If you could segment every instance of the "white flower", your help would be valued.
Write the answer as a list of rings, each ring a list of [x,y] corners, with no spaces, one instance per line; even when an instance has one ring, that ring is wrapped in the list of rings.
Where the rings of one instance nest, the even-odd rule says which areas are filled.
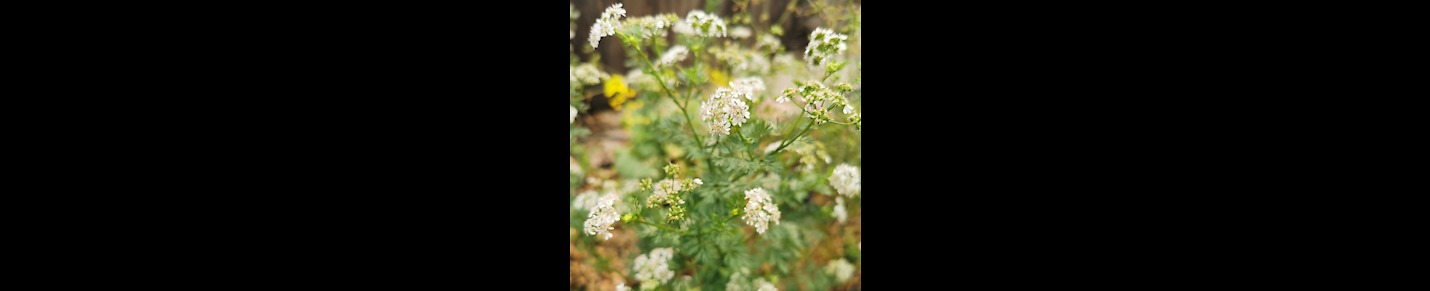
[[[589,85],[594,84],[600,84],[602,79],[610,77],[591,64],[588,63],[583,65],[571,67],[571,78],[574,83],[579,81],[580,84],[585,84]]]
[[[754,283],[757,287],[756,291],[779,291],[774,285],[767,281],[763,278],[757,278]]]
[[[613,20],[622,17],[626,16],[626,10],[623,9],[623,3],[617,3],[604,10],[600,18],[603,19],[609,19]]]
[[[570,119],[572,124],[574,124],[574,119],[577,115],[578,112],[576,108],[573,107],[575,106],[570,106]]]
[[[714,37],[718,36],[722,37],[726,35],[726,24],[718,17],[711,14],[707,14],[701,10],[696,9],[688,13],[684,22],[689,28],[692,34],[708,37]]]
[[[838,193],[852,198],[861,191],[861,181],[860,174],[857,167],[851,166],[847,164],[839,164],[833,171],[832,175],[828,178],[830,185],[836,189]]]
[[[686,47],[679,45],[674,45],[663,54],[662,54],[658,64],[662,66],[666,66],[683,61],[686,57],[688,50]]]
[[[730,30],[730,36],[733,38],[747,38],[752,35],[752,31],[750,28],[743,26],[736,26]]]
[[[853,110],[852,105],[846,105],[843,110],[843,113],[847,115],[848,114],[852,114]]]
[[[756,93],[764,91],[766,88],[762,80],[756,77],[749,77],[732,80],[729,85],[735,92],[752,101],[757,100],[755,96]]]
[[[811,33],[810,42],[806,48],[805,53],[806,60],[812,65],[822,65],[828,62],[832,58],[844,52],[847,47],[845,43],[848,37],[825,28],[817,28]]]
[[[642,289],[646,289],[653,288],[668,281],[674,277],[674,272],[669,269],[668,262],[673,256],[673,248],[655,248],[649,253],[638,256],[634,262],[635,276],[641,283]]]
[[[599,41],[602,37],[614,35],[616,29],[619,24],[618,22],[620,17],[627,15],[622,3],[617,3],[603,11],[602,15],[591,28],[591,32],[588,38],[590,43],[593,48],[597,48]]]
[[[748,105],[736,95],[739,95],[735,90],[727,87],[723,87],[717,89],[708,100],[702,102],[701,107],[701,120],[706,122],[710,129],[710,133],[714,134],[729,135],[731,126],[737,126],[742,124],[749,118],[750,114]]]
[[[847,213],[845,209],[844,200],[840,197],[836,197],[836,204],[833,214],[837,219],[841,223],[845,223],[847,220]]]
[[[703,185],[703,181],[701,179],[697,178],[695,178],[694,181],[695,184],[699,185]]]
[[[762,188],[756,188],[744,192],[747,202],[742,219],[748,224],[756,228],[758,233],[763,234],[766,230],[769,222],[772,221],[779,225],[780,213],[776,205],[772,202],[769,194]]]
[[[826,273],[834,275],[839,282],[845,282],[852,276],[855,267],[845,259],[841,258],[842,259],[831,261],[825,268]]]
[[[585,232],[589,235],[596,235],[603,234],[606,240],[613,236],[609,231],[615,229],[610,225],[619,220],[619,214],[615,209],[614,204],[616,200],[616,195],[612,194],[601,196],[591,208],[592,209],[584,225]]]
[[[646,16],[629,18],[621,23],[621,34],[638,38],[647,38],[668,35],[667,31],[678,18],[673,14],[662,14],[660,15]]]

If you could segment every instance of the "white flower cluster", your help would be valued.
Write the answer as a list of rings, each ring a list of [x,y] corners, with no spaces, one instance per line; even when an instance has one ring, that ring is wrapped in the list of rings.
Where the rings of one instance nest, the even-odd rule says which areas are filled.
[[[745,197],[747,201],[742,218],[747,224],[755,227],[758,233],[763,234],[766,230],[770,221],[774,221],[776,225],[779,224],[780,212],[776,205],[772,202],[771,196],[762,188],[755,188],[745,192]]]
[[[594,65],[588,63],[570,67],[570,72],[571,84],[574,86],[584,85],[600,84],[601,79],[609,78],[609,76],[595,67]]]
[[[826,273],[834,275],[839,282],[846,282],[852,275],[855,268],[852,264],[845,259],[841,258],[842,259],[831,261],[825,268]]]
[[[843,113],[847,116],[849,123],[860,123],[862,120],[859,114],[855,114],[852,105],[842,94],[854,90],[852,85],[842,83],[831,89],[816,81],[803,82],[795,81],[797,87],[785,89],[775,102],[782,103],[791,101],[793,97],[799,97],[798,101],[805,102],[803,112],[810,118],[821,124],[832,120],[827,109],[843,106]]]
[[[662,66],[666,66],[683,61],[688,53],[688,49],[684,46],[679,45],[675,45],[670,48],[663,54],[661,56],[659,60],[658,65]]]
[[[688,13],[684,21],[678,23],[674,29],[678,33],[708,37],[725,37],[727,28],[726,25],[718,16],[712,14],[708,14],[701,10],[696,9]]]
[[[622,34],[625,35],[644,39],[653,37],[666,36],[669,29],[679,18],[673,14],[662,14],[658,15],[627,18],[621,25]]]
[[[613,236],[609,231],[615,229],[610,225],[619,220],[619,214],[616,210],[614,205],[618,197],[614,193],[598,197],[593,205],[589,205],[591,210],[584,224],[584,230],[589,235],[598,235],[603,234],[606,240]]]
[[[812,65],[823,65],[833,58],[844,52],[846,48],[847,35],[840,34],[825,28],[817,28],[811,33],[810,42],[805,51],[805,59]]]
[[[851,197],[858,195],[862,188],[860,175],[857,167],[851,166],[847,164],[840,164],[834,169],[832,174],[829,178],[830,185],[837,190],[839,194]]]
[[[615,34],[615,29],[619,26],[618,22],[620,18],[625,16],[626,12],[623,8],[623,3],[616,3],[604,11],[592,27],[588,39],[589,42],[593,48],[597,48],[601,38]]]
[[[731,127],[743,124],[750,116],[749,107],[740,97],[740,92],[728,87],[723,87],[717,89],[708,100],[702,102],[701,107],[701,119],[710,128],[709,133],[729,136]]]
[[[634,262],[634,266],[636,278],[640,281],[641,289],[653,289],[661,284],[669,281],[674,276],[674,272],[669,269],[668,262],[673,256],[673,249],[669,248],[655,248],[649,253],[638,256]]]
[[[834,208],[833,214],[837,220],[841,223],[845,223],[847,220],[847,212],[845,207],[843,197],[836,197],[836,204]]]
[[[758,100],[757,93],[763,92],[766,88],[762,79],[755,77],[748,77],[744,78],[741,78],[731,81],[729,85],[738,94],[752,101]]]
[[[573,125],[574,123],[574,119],[577,115],[578,114],[578,110],[572,106],[570,106],[570,121]]]

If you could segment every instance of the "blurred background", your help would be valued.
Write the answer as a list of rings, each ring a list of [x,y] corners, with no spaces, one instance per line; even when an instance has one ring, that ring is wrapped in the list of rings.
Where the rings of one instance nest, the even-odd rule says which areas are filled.
[[[616,3],[622,3],[629,16],[642,16],[663,13],[673,13],[682,18],[691,10],[698,9],[718,15],[732,27],[745,26],[754,30],[755,35],[763,35],[776,27],[780,29],[779,38],[785,48],[803,48],[808,42],[808,35],[817,27],[828,26],[828,19],[848,21],[848,13],[835,14],[836,10],[851,4],[860,5],[863,1],[753,0],[709,0],[595,0],[585,1],[577,0],[571,2],[579,13],[576,23],[575,36],[570,40],[575,52],[583,63],[598,54],[606,71],[625,72],[633,67],[626,66],[626,48],[620,45],[602,45],[593,51],[587,41],[590,28],[603,10]],[[754,43],[757,39],[752,37],[739,40],[747,45]]]

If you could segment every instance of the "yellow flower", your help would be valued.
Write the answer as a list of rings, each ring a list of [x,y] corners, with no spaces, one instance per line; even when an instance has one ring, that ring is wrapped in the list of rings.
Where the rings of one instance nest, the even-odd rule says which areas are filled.
[[[617,110],[621,110],[623,103],[634,96],[634,92],[631,90],[623,79],[621,75],[611,75],[604,85],[604,92],[607,97],[611,107]]]
[[[716,70],[709,70],[710,80],[715,84],[722,86],[729,84],[729,77],[725,75],[722,71]]]

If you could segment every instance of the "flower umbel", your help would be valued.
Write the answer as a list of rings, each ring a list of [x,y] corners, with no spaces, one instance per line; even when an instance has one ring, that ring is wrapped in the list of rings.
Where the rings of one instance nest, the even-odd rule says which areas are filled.
[[[623,3],[616,3],[604,11],[592,27],[588,39],[589,42],[593,48],[597,48],[600,39],[606,36],[610,36],[615,34],[615,29],[619,26],[618,22],[620,18],[625,16],[626,12],[623,8]]]
[[[571,67],[570,72],[573,85],[585,85],[600,84],[602,79],[609,78],[609,75],[602,72],[593,65],[591,64],[583,64]]]
[[[674,276],[674,272],[669,269],[668,262],[673,256],[673,248],[657,248],[650,251],[650,253],[641,255],[637,257],[634,263],[635,276],[641,283],[641,289],[652,289],[670,280]]]
[[[779,225],[780,212],[776,205],[772,202],[769,194],[762,188],[755,188],[745,192],[745,196],[747,201],[742,218],[746,223],[756,228],[758,233],[763,234],[767,229],[769,221],[773,221]]]
[[[619,220],[619,214],[615,209],[614,204],[617,196],[613,194],[600,197],[592,208],[587,220],[585,221],[584,226],[585,232],[589,235],[596,235],[603,234],[606,240],[613,236],[609,231],[615,229],[610,225]]]
[[[861,181],[860,174],[857,167],[851,166],[847,164],[841,164],[834,169],[832,174],[829,178],[830,185],[836,189],[839,194],[852,198],[853,196],[858,195],[861,190]]]
[[[668,35],[667,31],[678,18],[673,14],[663,14],[659,15],[647,16],[629,18],[622,22],[620,34],[630,36],[642,39]]]
[[[709,133],[729,136],[731,127],[743,124],[750,117],[749,106],[737,95],[740,95],[739,91],[726,87],[722,87],[717,89],[708,100],[701,103],[701,120],[706,122],[706,125],[710,128]]]
[[[810,42],[805,51],[806,60],[812,65],[818,66],[826,64],[831,58],[836,57],[844,52],[846,48],[847,35],[840,34],[825,28],[817,28],[811,33]]]
[[[688,13],[682,25],[687,25],[691,34],[708,37],[722,37],[726,36],[726,24],[717,16],[712,14],[708,14],[701,10],[696,9]],[[685,28],[679,28],[676,32],[684,32]]]

